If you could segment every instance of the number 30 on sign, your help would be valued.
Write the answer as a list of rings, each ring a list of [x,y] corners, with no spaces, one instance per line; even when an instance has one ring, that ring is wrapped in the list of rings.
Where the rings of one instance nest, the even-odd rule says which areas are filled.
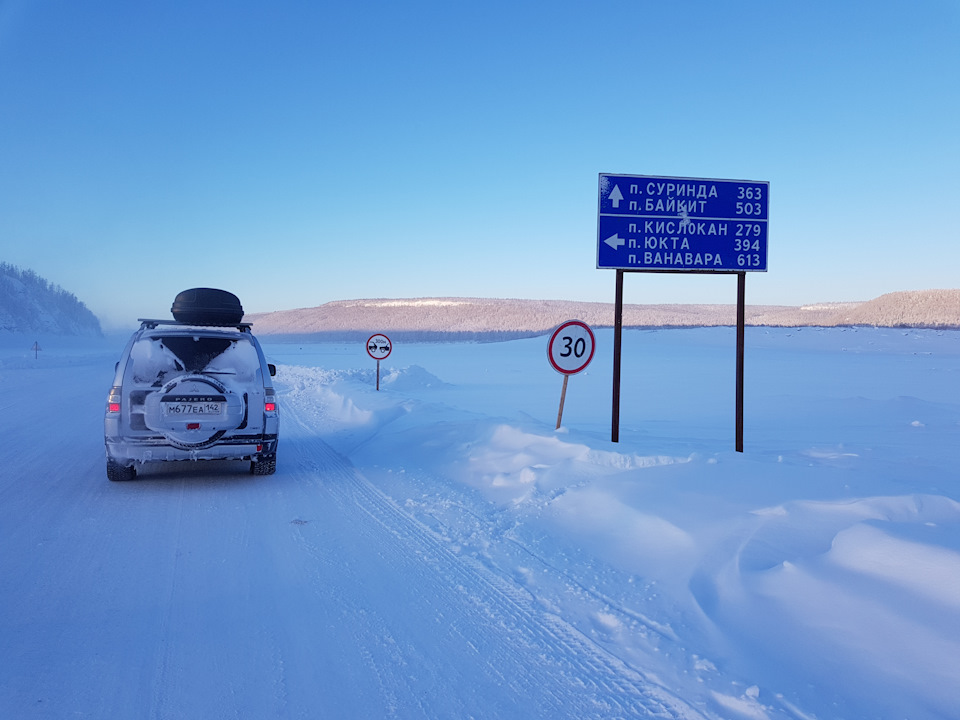
[[[595,349],[595,337],[589,326],[579,320],[570,320],[560,325],[551,336],[548,347],[548,357],[551,365],[558,372],[564,375],[570,375],[578,373],[585,369],[592,359]]]

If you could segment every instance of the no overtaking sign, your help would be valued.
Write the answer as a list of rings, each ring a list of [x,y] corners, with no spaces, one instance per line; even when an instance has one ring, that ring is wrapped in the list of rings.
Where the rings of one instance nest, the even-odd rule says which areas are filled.
[[[366,347],[367,354],[377,362],[376,381],[376,388],[379,392],[380,378],[380,361],[387,358],[392,351],[392,344],[389,338],[383,334],[374,334],[367,340]]]

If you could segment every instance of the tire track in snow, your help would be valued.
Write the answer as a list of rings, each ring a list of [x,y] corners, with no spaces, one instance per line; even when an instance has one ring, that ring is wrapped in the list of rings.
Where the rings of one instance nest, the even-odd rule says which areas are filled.
[[[297,526],[298,542],[317,564],[316,586],[325,599],[343,608],[362,629],[353,640],[375,646],[362,649],[366,671],[375,674],[387,714],[407,714],[412,703],[428,718],[455,712],[465,716],[480,710],[498,708],[514,716],[520,704],[530,716],[702,718],[703,714],[609,654],[560,617],[538,606],[529,591],[450,547],[449,542],[395,504],[318,436],[310,420],[319,420],[314,406],[303,412],[294,398],[285,405],[285,437],[292,439],[286,461],[293,460],[300,478],[323,488],[323,502],[333,504],[357,536],[349,545],[376,553],[375,562],[363,563],[360,558],[332,558],[321,538],[316,538],[309,524]],[[332,567],[356,581],[358,588],[323,586],[324,570]],[[440,706],[423,701],[422,688],[437,684],[448,686]],[[363,574],[385,571],[382,585]],[[477,697],[477,686],[483,686],[486,698]],[[499,688],[499,696],[489,696]]]
[[[170,700],[166,691],[169,685],[168,678],[171,661],[171,643],[169,637],[174,623],[175,605],[180,577],[179,566],[182,542],[184,488],[181,482],[177,498],[175,536],[169,570],[170,585],[163,603],[163,615],[156,630],[159,646],[155,654],[155,681],[153,685],[150,717],[159,719],[169,717],[170,713],[166,709]]]

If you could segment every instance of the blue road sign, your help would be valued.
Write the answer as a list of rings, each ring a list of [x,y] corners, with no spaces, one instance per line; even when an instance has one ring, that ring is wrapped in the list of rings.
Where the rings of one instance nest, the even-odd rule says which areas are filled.
[[[767,253],[769,182],[600,174],[599,179],[597,267],[610,269],[720,272],[767,271]]]

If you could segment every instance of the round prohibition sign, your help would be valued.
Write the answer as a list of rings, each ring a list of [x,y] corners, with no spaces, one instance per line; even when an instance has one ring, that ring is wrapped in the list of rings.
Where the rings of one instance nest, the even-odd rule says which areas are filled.
[[[386,335],[380,334],[374,334],[367,340],[366,347],[366,351],[370,357],[378,361],[385,359],[389,356],[392,350],[392,343]]]
[[[571,320],[560,325],[551,336],[548,346],[548,356],[550,363],[556,371],[564,375],[570,375],[578,373],[585,369],[591,361],[595,350],[595,337],[590,327],[581,321]]]

